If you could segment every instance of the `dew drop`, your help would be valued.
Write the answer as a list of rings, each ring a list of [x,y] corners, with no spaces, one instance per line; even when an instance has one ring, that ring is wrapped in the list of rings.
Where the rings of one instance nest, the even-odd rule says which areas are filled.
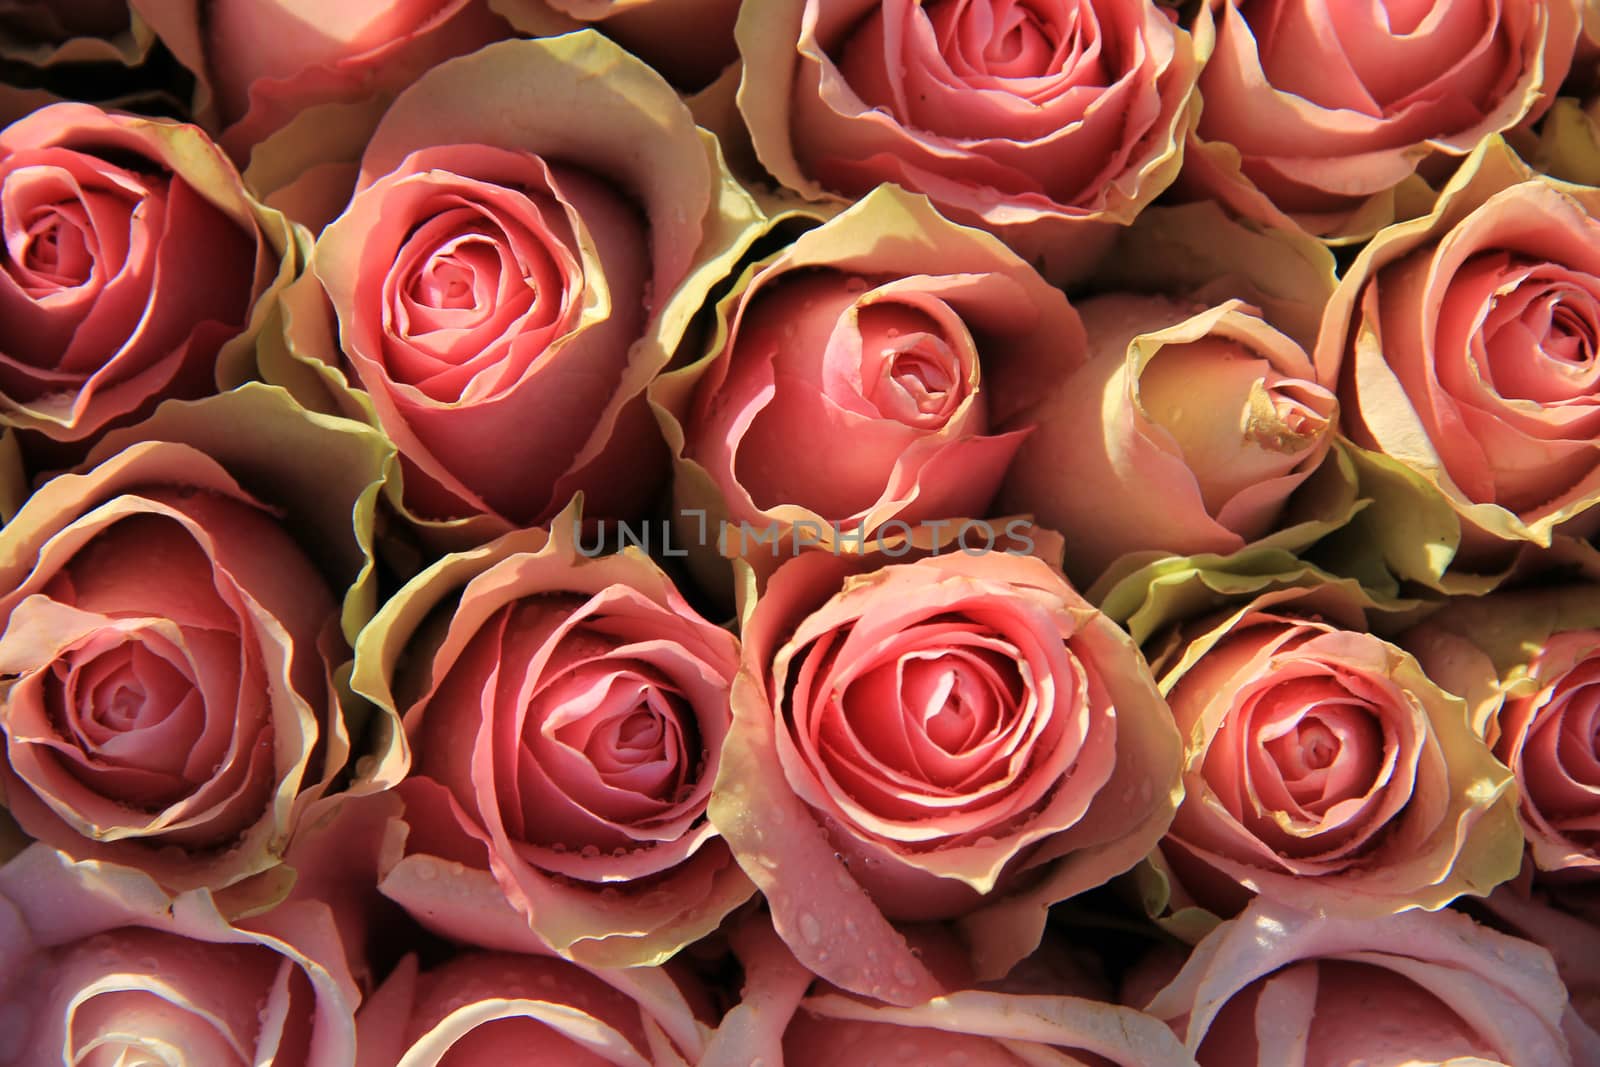
[[[799,918],[799,926],[802,937],[808,944],[815,945],[821,940],[821,926],[819,920],[813,915],[809,913],[803,913]]]

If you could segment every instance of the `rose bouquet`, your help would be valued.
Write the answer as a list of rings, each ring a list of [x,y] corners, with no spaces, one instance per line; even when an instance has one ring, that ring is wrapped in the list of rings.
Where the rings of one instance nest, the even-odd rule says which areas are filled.
[[[1600,1067],[1600,3],[1577,0],[569,0],[0,0],[0,1067],[466,1067],[519,1063],[574,1067],[1469,1065]]]

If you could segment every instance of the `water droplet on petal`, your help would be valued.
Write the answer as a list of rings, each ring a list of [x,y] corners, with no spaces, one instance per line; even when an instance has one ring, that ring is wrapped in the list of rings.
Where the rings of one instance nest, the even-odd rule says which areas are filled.
[[[799,918],[799,928],[803,939],[809,944],[815,945],[821,940],[821,926],[819,920],[813,915],[809,913],[803,913]]]

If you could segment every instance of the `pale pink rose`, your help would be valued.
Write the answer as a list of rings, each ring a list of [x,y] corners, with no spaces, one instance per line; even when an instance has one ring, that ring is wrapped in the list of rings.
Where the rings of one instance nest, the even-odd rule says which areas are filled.
[[[356,1055],[355,1007],[361,996],[345,962],[338,931],[326,906],[315,900],[291,901],[248,919],[229,921],[209,893],[200,889],[171,898],[145,875],[113,864],[73,861],[43,845],[36,845],[0,869],[0,1064],[30,1067],[47,1064],[191,1064],[209,1067],[349,1067]]]
[[[1089,340],[1089,361],[1075,373],[1046,387],[1049,393],[1033,415],[1038,425],[1023,444],[1008,476],[1002,508],[1027,513],[1066,537],[1065,570],[1086,587],[1111,563],[1128,552],[1159,550],[1178,555],[1234,552],[1275,529],[1290,496],[1328,456],[1338,403],[1301,346],[1238,300],[1207,309],[1156,296],[1106,295],[1079,305]]]
[[[1438,682],[1468,700],[1474,725],[1515,776],[1519,793],[1518,812],[1534,864],[1541,870],[1578,878],[1600,876],[1600,598],[1600,590],[1590,583],[1572,583],[1560,588],[1497,594],[1480,599],[1457,600],[1399,638]]]
[[[1574,1067],[1582,1064],[1563,1030],[1575,1021],[1549,954],[1535,945],[1482,927],[1460,913],[1414,911],[1373,919],[1314,917],[1263,899],[1201,940],[1179,973],[1146,1004],[1143,1010],[1170,1023],[1203,1067],[1275,1067],[1291,1063],[1319,1067],[1363,1063]],[[1132,985],[1147,985],[1149,976],[1135,975]]]
[[[465,952],[421,974],[415,956],[408,956],[362,1008],[359,1017],[359,1052],[354,1067],[502,1067],[507,1064],[546,1064],[563,1067],[698,1067],[707,1029],[699,1017],[705,997],[685,979],[659,968],[591,972],[565,960],[503,953]]]
[[[86,473],[57,476],[37,490],[0,536],[0,669],[7,697],[0,709],[7,758],[0,772],[8,808],[26,832],[77,857],[109,860],[141,868],[167,887],[228,886],[277,864],[295,812],[339,771],[349,750],[331,673],[343,655],[337,604],[325,580],[270,510],[246,493],[215,459],[186,444],[137,443]]]
[[[197,79],[196,112],[220,131],[219,140],[236,159],[245,160],[254,146],[301,111],[318,104],[353,100],[372,94],[395,94],[431,67],[451,57],[466,54],[508,35],[508,26],[491,12],[485,0],[345,0],[329,5],[306,0],[128,0],[132,7]]]
[[[723,329],[705,358],[663,381],[661,391],[695,392],[684,413],[676,496],[680,509],[703,509],[713,520],[798,526],[804,537],[847,545],[835,531],[854,531],[857,552],[916,525],[985,514],[1028,428],[1041,381],[1057,381],[1083,359],[1082,328],[1066,298],[989,235],[948,223],[920,197],[885,187],[777,253],[747,275],[717,310]],[[961,523],[948,522],[944,534],[955,536]]]
[[[406,801],[406,857],[386,875],[382,890],[436,930],[491,948],[505,948],[499,914],[508,902],[540,944],[580,960],[611,966],[659,962],[712,930],[754,891],[707,820],[706,808],[730,719],[727,694],[739,659],[736,639],[692,611],[662,572],[638,551],[584,560],[571,542],[574,520],[571,511],[556,520],[556,532],[517,534],[429,567],[388,602],[358,643],[354,687],[402,717],[412,756],[411,774],[399,788]],[[448,863],[459,891],[439,900],[429,884]]]
[[[1409,654],[1367,632],[1359,613],[1314,590],[1293,589],[1261,595],[1245,606],[1171,632],[1153,664],[1180,731],[1189,740],[1184,801],[1161,850],[1186,890],[1204,906],[1228,915],[1249,892],[1310,910],[1367,914],[1442,906],[1464,892],[1482,893],[1515,874],[1522,854],[1511,777],[1471,728],[1464,703],[1432,682]]]
[[[713,164],[686,108],[659,76],[597,34],[588,31],[550,39],[504,42],[436,68],[401,95],[384,117],[362,160],[359,187],[346,212],[322,232],[314,265],[338,315],[341,346],[378,422],[400,449],[406,507],[423,520],[478,520],[488,534],[549,520],[581,489],[587,515],[630,516],[643,509],[660,482],[666,454],[642,393],[670,357],[653,339],[661,304],[692,268],[712,216]]]
[[[764,923],[752,923],[736,933],[735,944],[745,977],[741,999],[724,1017],[698,1067],[748,1067],[752,1064],[816,1067],[850,1063],[851,1067],[898,1067],[909,1063],[931,1067],[1028,1067],[1035,1064],[1072,1063],[1095,1067],[1194,1067],[1194,1062],[1168,1028],[1148,1015],[1107,1002],[1100,995],[1069,995],[1060,987],[1032,992],[1009,979],[1000,988],[962,989],[921,1005],[897,1007],[871,1003],[823,987],[811,992],[814,979]],[[1024,969],[1055,967],[1032,959]]]
[[[286,220],[248,197],[236,171],[199,129],[170,122],[106,113],[90,105],[63,103],[41,109],[0,132],[0,223],[5,249],[0,271],[0,420],[59,441],[79,442],[110,426],[146,415],[163,399],[201,397],[250,376],[256,335],[276,293],[300,268]]]
[[[1102,883],[1142,857],[1166,827],[1174,804],[1179,741],[1142,659],[1124,634],[1039,559],[996,551],[987,555],[944,554],[851,576],[851,566],[827,553],[810,553],[780,566],[745,617],[745,664],[733,691],[735,718],[711,805],[712,819],[770,903],[777,931],[806,966],[843,989],[909,1005],[940,992],[940,984],[892,922],[960,918],[980,979],[1002,974],[1037,947],[1047,905]]]
[[[1079,0],[1047,4],[1000,0],[778,0],[744,8],[736,31],[746,66],[738,100],[762,164],[784,185],[810,198],[849,201],[888,181],[927,195],[949,218],[993,230],[1054,277],[1082,271],[1111,236],[1111,223],[1125,224],[1174,179],[1196,104],[1192,89],[1202,55],[1193,38],[1149,0]]]
[[[1181,188],[1220,201],[1241,214],[1274,225],[1298,226],[1335,241],[1361,240],[1394,220],[1426,211],[1432,195],[1416,172],[1433,157],[1465,156],[1487,137],[1538,117],[1548,106],[1571,64],[1579,26],[1577,0],[1443,0],[1439,3],[1354,3],[1332,0],[1206,0],[1216,12],[1215,48],[1199,79],[1204,108],[1186,156]]]
[[[1315,355],[1319,370],[1338,375],[1343,428],[1354,443],[1385,456],[1455,513],[1463,533],[1464,553],[1526,540],[1547,546],[1554,531],[1600,499],[1600,191],[1539,178],[1496,139],[1473,154],[1429,216],[1379,232],[1344,274],[1327,310]]]

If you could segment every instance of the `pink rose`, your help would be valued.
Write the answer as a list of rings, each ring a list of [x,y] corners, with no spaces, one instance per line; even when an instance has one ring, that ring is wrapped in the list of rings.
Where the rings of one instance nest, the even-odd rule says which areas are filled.
[[[1018,991],[1010,989],[961,990],[920,1005],[901,1007],[871,1003],[824,988],[806,995],[814,980],[768,928],[741,930],[735,940],[744,973],[743,999],[724,1016],[699,1067],[748,1067],[752,1064],[822,1067],[829,1064],[875,1067],[904,1064],[958,1067],[1021,1067],[1031,1064],[1091,1064],[1109,1067],[1194,1067],[1194,1062],[1163,1024],[1137,1011],[1086,997]]]
[[[1065,570],[1086,587],[1116,559],[1131,551],[1158,550],[1178,555],[1234,552],[1276,529],[1291,494],[1324,462],[1337,420],[1337,402],[1301,347],[1237,299],[1208,309],[1154,296],[1106,295],[1080,305],[1091,348],[1087,364],[1052,387],[1034,415],[1039,425],[1023,444],[1008,478],[1002,507],[1027,514],[1066,536]]]
[[[1431,5],[1350,4],[1337,0],[1207,0],[1218,13],[1214,50],[1199,80],[1203,111],[1186,158],[1182,186],[1190,192],[1219,200],[1241,214],[1274,225],[1300,226],[1335,241],[1360,241],[1391,221],[1427,211],[1432,195],[1417,170],[1436,156],[1465,156],[1487,137],[1542,115],[1571,62],[1579,31],[1577,0],[1509,0],[1503,3],[1453,0]]]
[[[1596,608],[1596,586],[1575,582],[1564,588],[1493,595],[1479,600],[1457,600],[1399,638],[1442,685],[1468,699],[1474,724],[1515,777],[1519,793],[1518,812],[1532,858],[1539,869],[1579,877],[1600,875],[1600,608]]]
[[[746,65],[738,100],[761,161],[782,184],[810,198],[849,201],[888,181],[927,195],[949,218],[993,230],[1053,277],[1082,271],[1110,237],[1109,223],[1126,223],[1174,179],[1197,102],[1192,93],[1201,52],[1189,35],[1149,0],[1036,4],[1004,0],[948,0],[926,4],[899,0],[785,0],[744,9],[736,32]]]
[[[362,1008],[359,1019],[360,1052],[354,1067],[499,1067],[510,1062],[570,1067],[697,1067],[707,1028],[696,1015],[700,992],[686,981],[659,968],[591,972],[565,960],[504,953],[465,952],[421,974],[415,956],[407,956]]]
[[[475,522],[488,534],[549,520],[581,489],[590,515],[632,515],[658,486],[665,455],[642,392],[669,357],[657,339],[659,302],[686,278],[709,223],[714,168],[688,111],[659,76],[592,31],[552,39],[506,42],[436,68],[398,98],[366,149],[358,191],[344,214],[323,231],[314,264],[338,314],[342,347],[367,397],[362,398],[403,456],[406,507],[424,519]],[[311,343],[291,324],[291,341],[312,348]],[[555,110],[544,102],[556,96],[570,103]]]
[[[841,988],[904,1005],[938,994],[940,985],[890,922],[958,918],[981,978],[1002,974],[1037,946],[1047,905],[1104,882],[1145,855],[1165,828],[1174,804],[1179,740],[1142,660],[1125,635],[1078,596],[1059,574],[1038,559],[996,551],[987,555],[946,554],[846,577],[847,564],[826,553],[810,553],[781,566],[746,613],[744,666],[733,693],[735,719],[712,800],[711,817],[771,906],[776,929],[807,967]]]
[[[250,198],[232,167],[198,129],[165,121],[105,113],[89,105],[63,103],[37,111],[0,132],[0,219],[7,253],[0,265],[0,348],[0,419],[55,440],[79,442],[113,425],[148,414],[161,399],[198,397],[247,378],[253,371],[254,340],[277,292],[300,268],[287,221]]]
[[[1496,139],[1472,155],[1428,217],[1386,229],[1373,239],[1344,274],[1326,313],[1315,359],[1323,373],[1339,374],[1343,427],[1355,443],[1379,455],[1365,458],[1366,477],[1396,484],[1373,513],[1374,532],[1389,564],[1404,576],[1435,583],[1459,541],[1464,557],[1524,541],[1548,546],[1554,530],[1600,501],[1600,408],[1595,367],[1600,344],[1600,191],[1537,178]],[[1421,546],[1395,542],[1396,506],[1411,512],[1437,506],[1462,535],[1450,531],[1418,562]]]
[[[1364,630],[1361,612],[1333,596],[1334,589],[1287,589],[1258,595],[1251,602],[1159,637],[1152,664],[1189,750],[1184,773],[1185,797],[1161,850],[1189,894],[1213,911],[1229,915],[1251,892],[1308,910],[1366,914],[1442,906],[1463,893],[1482,893],[1515,874],[1521,853],[1510,777],[1471,728],[1463,703],[1430,680],[1411,656]]]
[[[693,612],[662,573],[638,551],[584,560],[571,542],[575,520],[572,511],[556,519],[554,536],[532,530],[444,560],[427,569],[387,603],[358,643],[354,687],[402,718],[412,754],[411,775],[400,787],[406,801],[406,857],[387,874],[382,889],[431,927],[489,948],[507,947],[498,924],[508,901],[541,944],[580,960],[613,967],[658,962],[711,931],[753,892],[705,816],[729,722],[728,691],[739,660],[736,639]],[[441,863],[450,864],[459,891],[441,902],[431,890]]]
[[[702,509],[715,520],[804,527],[804,537],[844,545],[837,531],[852,531],[857,552],[921,523],[984,515],[1025,435],[1040,381],[1059,379],[1082,359],[1082,327],[1065,297],[991,237],[944,221],[920,198],[886,187],[799,239],[746,274],[718,309],[720,329],[707,358],[663,379],[656,396],[668,411],[683,411],[681,455],[675,493],[680,509]]]
[[[362,565],[351,520],[371,522],[371,489],[384,458],[366,452],[372,432],[314,424],[273,390],[253,386],[191,405],[167,405],[142,431],[172,439],[113,440],[109,457],[84,473],[57,476],[38,488],[0,534],[0,670],[6,698],[0,708],[7,758],[0,770],[6,805],[27,833],[70,854],[138,867],[169,888],[228,887],[279,864],[294,818],[341,772],[352,747],[334,686],[334,668],[346,658],[338,606],[327,579],[288,534],[283,517],[241,486],[238,471],[292,510],[296,530],[317,538],[319,565],[352,581]],[[316,501],[302,508],[296,498],[303,474],[285,472],[264,441],[315,481]],[[316,472],[306,456],[338,468]],[[360,606],[352,601],[350,622],[360,626]]]
[[[1569,1020],[1565,1029],[1580,1063],[1600,1062],[1600,921],[1600,895],[1577,887],[1570,899],[1587,902],[1590,908],[1586,915],[1580,906],[1567,911],[1563,893],[1544,893],[1532,877],[1532,865],[1525,865],[1523,876],[1500,887],[1484,901],[1474,903],[1473,913],[1486,916],[1496,927],[1540,946],[1550,953],[1567,992],[1577,1021]]]
[[[242,164],[253,147],[300,112],[317,104],[353,100],[374,93],[396,93],[435,65],[451,57],[468,53],[508,35],[506,24],[490,12],[485,0],[343,0],[333,7],[321,7],[298,0],[190,0],[185,4],[156,0],[129,0],[130,4],[197,80],[196,112],[220,131],[219,141]]]
[[[228,921],[209,892],[198,889],[171,899],[146,876],[117,865],[70,861],[63,854],[37,844],[0,869],[0,1064],[28,1067],[50,1063],[179,1063],[223,1067],[349,1067],[356,1055],[354,1009],[361,996],[346,966],[329,908],[317,901],[297,901],[246,920]]]
[[[1530,943],[1495,932],[1458,913],[1414,911],[1373,919],[1313,917],[1263,899],[1201,941],[1179,973],[1146,1004],[1144,1011],[1168,1021],[1203,1067],[1271,1067],[1292,1062],[1311,1065],[1431,1063],[1578,1066],[1564,1029],[1576,1023],[1548,953]]]

